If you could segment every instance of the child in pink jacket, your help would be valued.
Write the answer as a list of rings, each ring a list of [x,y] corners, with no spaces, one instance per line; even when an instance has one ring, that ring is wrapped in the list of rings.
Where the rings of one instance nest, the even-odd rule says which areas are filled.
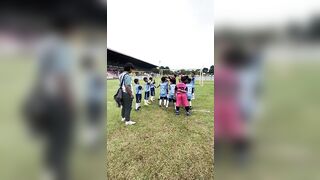
[[[190,109],[187,97],[187,87],[186,85],[188,77],[186,76],[182,76],[180,79],[180,81],[176,86],[175,90],[176,94],[176,115],[180,115],[179,114],[180,107],[184,107],[186,109],[186,113],[188,117],[190,114]]]

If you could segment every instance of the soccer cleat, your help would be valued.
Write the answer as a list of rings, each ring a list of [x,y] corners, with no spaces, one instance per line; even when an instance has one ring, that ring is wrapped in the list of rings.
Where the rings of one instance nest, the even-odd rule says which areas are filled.
[[[186,115],[189,116],[192,114],[189,112],[187,112]]]
[[[126,120],[125,125],[134,125],[136,122],[129,120],[131,121],[127,121]]]
[[[125,121],[125,118],[122,118],[121,121]]]
[[[174,114],[179,115],[179,111],[175,111],[177,112]]]
[[[190,111],[192,108],[192,106],[190,106]]]

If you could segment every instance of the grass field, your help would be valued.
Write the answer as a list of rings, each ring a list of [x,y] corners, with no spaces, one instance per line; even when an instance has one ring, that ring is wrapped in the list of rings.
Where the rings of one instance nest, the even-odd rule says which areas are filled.
[[[172,105],[167,109],[159,107],[157,99],[151,106],[142,106],[141,112],[132,111],[132,119],[138,123],[133,126],[125,126],[120,117],[120,108],[117,108],[113,99],[113,95],[118,87],[118,80],[109,80],[107,83],[107,163],[107,175],[108,179],[204,179],[213,179],[213,114],[214,98],[213,89],[214,91],[213,81],[206,81],[203,87],[195,86],[196,98],[193,102],[193,110],[191,116],[186,116],[183,109],[178,117],[176,116]],[[160,94],[156,89],[156,97]]]

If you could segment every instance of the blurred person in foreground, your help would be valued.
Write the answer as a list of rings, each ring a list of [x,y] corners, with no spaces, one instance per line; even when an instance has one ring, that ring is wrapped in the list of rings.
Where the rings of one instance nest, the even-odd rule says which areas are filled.
[[[71,76],[72,72],[72,65],[75,58],[69,41],[74,28],[71,23],[67,18],[64,18],[53,21],[53,28],[54,32],[52,36],[44,36],[44,44],[41,44],[38,60],[38,66],[35,81],[28,99],[25,104],[25,112],[26,118],[35,132],[44,139],[45,143],[44,154],[44,172],[42,175],[41,179],[56,180],[62,180],[69,179],[68,167],[69,157],[71,149],[74,120],[74,101]]]
[[[243,164],[246,160],[249,146],[249,141],[246,132],[246,128],[244,118],[242,114],[241,108],[239,100],[239,92],[241,84],[240,80],[237,73],[238,73],[237,69],[243,60],[246,58],[244,53],[240,47],[230,46],[222,50],[222,53],[218,60],[218,64],[215,70],[215,106],[214,110],[215,114],[215,152],[216,160],[219,161],[223,156],[222,152],[227,152],[231,153],[231,157],[235,162]]]
[[[104,135],[103,131],[104,127],[104,120],[105,98],[105,85],[103,76],[99,72],[97,65],[97,60],[95,60],[93,56],[88,54],[84,57],[83,62],[83,66],[85,77],[85,109],[87,121],[87,127],[86,140],[89,146],[95,149],[96,148],[103,144]]]

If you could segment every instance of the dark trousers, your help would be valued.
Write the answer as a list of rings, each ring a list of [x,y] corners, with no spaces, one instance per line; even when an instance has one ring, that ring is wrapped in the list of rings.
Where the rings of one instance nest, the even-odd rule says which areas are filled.
[[[130,121],[130,116],[132,108],[132,104],[133,98],[130,97],[129,94],[124,92],[123,94],[122,103],[122,109],[121,114],[122,118],[125,118],[125,121]]]
[[[136,94],[136,103],[141,103],[142,95],[143,94]]]

